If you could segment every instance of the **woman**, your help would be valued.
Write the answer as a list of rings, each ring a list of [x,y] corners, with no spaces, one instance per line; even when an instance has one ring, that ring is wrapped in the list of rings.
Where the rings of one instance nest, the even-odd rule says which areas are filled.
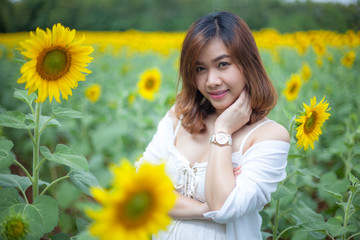
[[[253,35],[245,22],[236,15],[226,12],[218,12],[202,17],[191,26],[183,43],[180,62],[180,79],[182,87],[175,104],[160,122],[157,131],[137,165],[146,162],[153,164],[165,163],[167,171],[179,196],[173,209],[170,214],[174,220],[167,230],[158,234],[155,239],[241,239],[245,240],[262,239],[260,229],[262,220],[259,213],[270,200],[271,193],[275,191],[278,183],[286,177],[285,169],[289,147],[289,135],[285,127],[265,117],[276,104],[277,94],[264,69]]]

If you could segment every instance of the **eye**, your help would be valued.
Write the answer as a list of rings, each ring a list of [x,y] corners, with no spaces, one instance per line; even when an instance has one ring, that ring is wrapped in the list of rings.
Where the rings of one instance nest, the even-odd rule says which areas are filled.
[[[220,68],[224,68],[230,65],[230,63],[226,62],[220,62],[218,66]]]
[[[199,72],[205,71],[205,68],[200,66],[198,66],[197,68],[196,66],[196,70],[197,74]]]

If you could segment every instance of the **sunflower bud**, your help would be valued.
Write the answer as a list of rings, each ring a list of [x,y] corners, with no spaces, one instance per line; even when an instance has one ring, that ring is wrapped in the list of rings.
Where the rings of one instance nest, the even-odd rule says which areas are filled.
[[[0,226],[1,226],[1,234],[0,236],[4,237],[5,240],[20,240],[25,238],[28,232],[29,226],[29,225],[25,218],[21,215],[12,215],[14,216],[10,216],[3,221]]]

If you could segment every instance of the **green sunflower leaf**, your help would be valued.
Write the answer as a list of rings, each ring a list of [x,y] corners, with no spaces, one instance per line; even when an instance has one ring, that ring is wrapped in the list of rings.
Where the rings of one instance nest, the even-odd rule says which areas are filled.
[[[73,169],[76,170],[83,170],[88,171],[88,168],[89,169],[87,160],[84,156],[78,155],[75,152],[65,145],[59,143],[56,147],[55,152],[52,154],[48,148],[44,146],[41,146],[40,149],[41,154],[50,161],[52,161],[68,166]]]
[[[59,233],[55,235],[51,240],[71,240],[70,236],[64,233]]]
[[[59,219],[59,213],[58,206],[56,200],[48,196],[38,196],[32,204],[16,204],[12,206],[8,209],[9,212],[13,211],[17,212],[21,212],[23,216],[29,223],[29,230],[28,234],[25,239],[26,240],[40,239],[44,234],[49,232],[53,230],[57,223]]]
[[[310,176],[320,179],[320,175],[319,177],[316,173],[309,169],[303,168],[305,169],[296,169],[295,171],[296,173],[301,175],[304,176]]]
[[[349,179],[353,185],[359,184],[359,179],[354,176],[353,174],[349,173]]]
[[[325,223],[328,231],[334,237],[336,237],[344,234],[347,233],[348,229],[342,226],[342,222],[339,219],[335,218],[331,218]]]
[[[329,189],[322,188],[322,189],[335,198],[340,201],[343,202],[343,196],[339,193],[333,191],[327,190]]]
[[[297,207],[292,209],[292,213],[291,216],[295,219],[296,219],[298,225],[301,225],[304,230],[310,231],[317,232],[325,230],[325,226],[324,219],[322,215],[317,213],[309,207],[303,202],[300,201]]]
[[[53,114],[58,117],[66,119],[75,119],[87,117],[88,115],[86,114],[72,109],[60,107],[53,107],[52,110]]]
[[[13,162],[14,158],[15,159],[13,155],[10,151],[12,149],[13,145],[12,141],[6,140],[0,140],[0,169],[9,167]]]
[[[43,129],[45,127],[57,127],[61,126],[60,122],[55,119],[51,119],[51,117],[47,116],[45,116],[41,115],[39,125],[40,129]],[[35,127],[35,123],[34,116],[31,114],[27,114],[26,117],[26,119],[30,121],[29,128],[33,129]]]
[[[89,231],[84,231],[80,233],[79,233],[76,237],[77,240],[98,240],[98,238],[91,235]]]
[[[34,200],[33,204],[28,204],[23,201],[19,196],[18,192],[12,188],[7,188],[3,189],[0,189],[0,216],[8,216],[12,213],[21,213],[22,216],[29,225],[28,229],[28,233],[25,240],[29,240],[40,239],[44,234],[49,232],[53,230],[57,223],[59,219],[59,212],[56,200],[55,200],[49,196],[40,196]]]
[[[76,226],[79,232],[86,231],[90,223],[85,219],[83,218],[77,218],[76,221]]]
[[[277,191],[272,194],[272,196],[273,200],[277,200],[284,197],[290,196],[294,196],[294,195],[297,191],[298,187],[295,184],[289,183],[285,185],[279,185]]]
[[[15,89],[14,96],[16,98],[26,103],[27,103],[30,107],[36,98],[37,100],[37,95],[34,93],[32,93],[29,95],[27,90],[23,90]]]
[[[95,176],[90,173],[90,172],[76,170],[74,171],[73,171],[69,174],[71,182],[75,185],[74,186],[84,193],[90,196],[92,196],[91,191],[90,193],[90,188],[94,186],[100,186]]]
[[[1,201],[0,202],[0,219],[3,217],[7,216],[6,212],[11,206],[16,204],[20,204],[24,203],[24,201],[20,196],[18,192],[15,188],[3,188],[1,189],[0,190],[0,197]]]
[[[17,188],[23,190],[21,191],[25,191],[32,183],[28,177],[19,176],[14,174],[0,174],[0,187],[13,188]],[[48,185],[50,184],[39,179],[39,185]]]
[[[25,123],[26,117],[24,113],[15,111],[11,111],[1,114],[0,115],[0,126],[8,127],[12,128],[21,129],[27,129],[28,127]]]

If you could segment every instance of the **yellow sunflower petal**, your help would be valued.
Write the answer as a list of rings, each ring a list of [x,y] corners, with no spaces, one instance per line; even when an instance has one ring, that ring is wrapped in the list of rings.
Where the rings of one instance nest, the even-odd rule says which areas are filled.
[[[20,71],[22,75],[18,80],[18,83],[26,83],[25,88],[31,91],[38,91],[38,97],[37,102],[43,102],[49,97],[50,103],[54,97],[56,101],[60,102],[60,93],[62,98],[67,100],[72,94],[71,90],[78,86],[78,81],[86,81],[85,75],[92,72],[86,68],[92,60],[92,57],[88,56],[94,49],[88,46],[80,46],[80,44],[72,44],[75,37],[76,31],[66,28],[60,24],[55,24],[52,28],[45,31],[39,28],[34,32],[30,32],[30,38],[19,44],[23,49],[22,54],[31,60],[23,65]]]
[[[138,83],[138,91],[141,96],[146,99],[150,101],[154,101],[154,96],[158,91],[160,87],[161,83],[161,74],[159,70],[157,69],[150,69],[141,74],[140,79]]]
[[[324,102],[325,97],[316,105],[316,97],[313,97],[310,102],[310,107],[304,103],[305,112],[298,118],[294,120],[300,124],[297,128],[296,138],[298,138],[297,147],[304,147],[304,150],[307,150],[309,146],[314,150],[314,141],[318,141],[319,137],[322,133],[321,128],[324,122],[328,119],[331,114],[326,111],[329,111],[328,104],[326,101]]]
[[[171,220],[168,213],[174,204],[176,197],[174,193],[172,184],[158,184],[164,182],[171,182],[165,173],[165,168],[162,166],[155,166],[145,165],[141,166],[137,172],[133,166],[127,161],[123,161],[120,166],[112,166],[111,170],[114,175],[114,180],[109,191],[106,191],[106,196],[99,194],[94,194],[94,198],[102,203],[102,208],[96,215],[92,212],[87,215],[94,220],[94,224],[90,228],[90,232],[101,239],[144,239],[148,239],[149,235],[153,233],[157,233],[160,229],[165,229]],[[171,204],[163,204],[165,200]]]

